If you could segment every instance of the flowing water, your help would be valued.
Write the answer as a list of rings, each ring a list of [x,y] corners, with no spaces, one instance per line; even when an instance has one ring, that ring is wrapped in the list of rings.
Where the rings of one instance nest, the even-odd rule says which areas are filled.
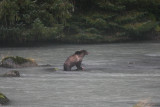
[[[15,69],[20,71],[21,77],[19,78],[0,78],[0,92],[4,93],[12,102],[6,107],[133,107],[133,105],[142,100],[149,99],[153,106],[154,107],[160,107],[160,43],[133,43],[129,44],[111,44],[89,45],[52,45],[48,46],[32,47],[0,48],[0,58],[7,56],[20,56],[35,59],[39,66],[40,67],[24,68]],[[67,57],[73,54],[77,50],[81,49],[86,49],[90,54],[84,58],[83,62],[83,66],[85,69],[85,71],[73,71],[67,72],[63,71],[63,64]],[[0,75],[13,69],[4,68],[0,68]],[[59,71],[53,71],[55,66]],[[52,66],[40,66],[42,65],[46,65],[48,64]]]

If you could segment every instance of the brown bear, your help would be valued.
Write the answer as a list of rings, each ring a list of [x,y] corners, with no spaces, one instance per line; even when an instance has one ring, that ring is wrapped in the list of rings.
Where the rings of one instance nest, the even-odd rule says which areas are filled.
[[[77,70],[83,70],[82,66],[81,65],[83,58],[85,55],[88,55],[88,52],[85,50],[79,50],[81,51],[76,51],[74,54],[67,58],[67,59],[64,64],[64,71],[71,71],[71,68],[74,66],[78,67],[77,68]]]

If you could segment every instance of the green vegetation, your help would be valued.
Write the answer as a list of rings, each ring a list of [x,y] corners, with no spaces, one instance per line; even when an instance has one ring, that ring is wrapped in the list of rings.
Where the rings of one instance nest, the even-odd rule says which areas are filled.
[[[3,105],[10,103],[9,102],[9,100],[4,94],[0,93],[0,104]]]
[[[46,1],[38,0],[27,0],[23,1],[19,0],[0,0],[0,43],[17,43],[40,42],[46,42],[77,43],[96,43],[117,42],[130,41],[141,40],[145,40],[155,38],[152,36],[158,36],[160,31],[159,23],[160,19],[160,1],[158,0],[105,0],[44,0]]]

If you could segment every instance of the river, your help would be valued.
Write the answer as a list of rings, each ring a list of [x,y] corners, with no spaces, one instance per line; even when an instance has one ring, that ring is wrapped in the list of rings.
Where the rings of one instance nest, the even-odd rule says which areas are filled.
[[[20,56],[35,59],[39,66],[40,67],[24,68],[15,69],[20,71],[21,77],[19,78],[0,78],[0,92],[4,93],[11,101],[9,105],[4,107],[131,107],[139,101],[149,99],[153,106],[151,107],[160,107],[160,43],[120,43],[118,44],[110,44],[88,45],[51,45],[47,46],[25,47],[15,47],[10,48],[6,47],[0,48],[0,58],[7,56]],[[84,49],[88,51],[89,55],[85,56],[83,62],[84,71],[71,71],[67,72],[63,71],[63,64],[67,57],[73,54],[76,50],[80,50]],[[4,73],[11,70],[6,68],[0,68],[0,74]],[[59,70],[57,71],[52,70],[55,66]],[[47,64],[52,66],[42,66]]]

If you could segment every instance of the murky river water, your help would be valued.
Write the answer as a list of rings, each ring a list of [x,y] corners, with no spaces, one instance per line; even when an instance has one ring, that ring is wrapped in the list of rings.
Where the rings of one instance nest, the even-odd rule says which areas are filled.
[[[21,74],[21,78],[0,78],[0,92],[4,93],[11,101],[10,105],[5,107],[133,107],[134,104],[141,100],[150,99],[154,107],[160,107],[160,43],[133,43],[131,44],[112,44],[90,45],[59,45],[36,47],[10,48],[0,48],[0,59],[5,56],[11,56],[9,55],[20,56],[30,58],[34,58],[39,65],[44,65],[49,64],[52,66],[44,66],[29,68],[25,68],[17,69]],[[81,49],[86,49],[90,54],[83,59],[83,65],[86,71],[76,71],[66,72],[62,71],[63,69],[63,64],[66,58],[77,50]],[[12,69],[0,68],[0,75]],[[58,68],[59,70],[55,72],[53,70],[54,67]]]

